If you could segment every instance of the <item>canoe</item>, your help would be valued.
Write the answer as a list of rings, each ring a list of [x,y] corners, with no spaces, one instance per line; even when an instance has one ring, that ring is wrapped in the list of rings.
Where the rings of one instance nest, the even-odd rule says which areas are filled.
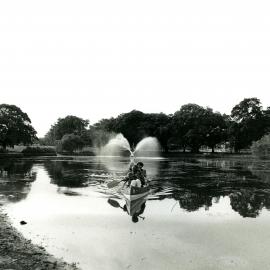
[[[143,187],[132,187],[134,186],[127,187],[122,190],[122,193],[125,199],[131,201],[139,199],[145,197],[149,194],[150,188],[148,184],[147,186]]]

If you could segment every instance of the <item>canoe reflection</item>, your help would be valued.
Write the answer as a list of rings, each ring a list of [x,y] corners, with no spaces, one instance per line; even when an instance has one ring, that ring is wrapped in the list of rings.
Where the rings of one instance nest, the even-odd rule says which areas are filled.
[[[144,220],[146,218],[141,216],[144,212],[146,206],[147,196],[146,197],[140,198],[136,200],[130,200],[132,201],[125,199],[126,203],[123,208],[123,210],[127,212],[131,217],[132,215],[132,221],[135,223],[139,221],[139,217],[140,218]]]
[[[141,216],[144,212],[145,210],[147,198],[147,196],[145,196],[145,197],[134,200],[131,201],[126,199],[126,204],[122,207],[119,203],[119,202],[113,199],[108,199],[108,203],[112,206],[116,208],[120,208],[125,212],[132,217],[132,221],[135,223],[139,221],[139,219],[145,220],[145,217]]]

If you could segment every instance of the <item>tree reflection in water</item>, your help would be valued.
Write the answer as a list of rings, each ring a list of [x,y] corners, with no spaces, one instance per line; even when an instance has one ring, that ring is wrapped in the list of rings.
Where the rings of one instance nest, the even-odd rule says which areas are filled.
[[[211,196],[203,195],[202,194],[189,192],[188,191],[178,198],[180,207],[188,211],[195,211],[202,207],[204,207],[207,211],[212,205],[212,198]]]
[[[230,197],[231,205],[233,210],[239,213],[241,216],[246,217],[253,217],[253,218],[257,217],[264,206],[264,200],[260,195],[254,194],[250,191],[246,190],[242,190],[231,194]]]
[[[229,198],[232,209],[237,212],[243,217],[248,217],[253,218],[258,217],[262,209],[270,209],[270,162],[262,161],[255,161],[207,159],[175,159],[153,160],[145,160],[144,162],[151,184],[152,194],[150,200],[162,200],[166,198],[170,198],[178,201],[181,208],[187,211],[196,211],[201,208],[208,209],[220,199],[218,198],[225,196]],[[113,175],[117,174],[120,181],[123,178],[129,165],[129,160],[119,160],[119,164],[115,161],[101,161],[98,159],[93,159],[89,161],[77,161],[23,160],[0,160],[0,202],[10,201],[14,202],[25,199],[30,190],[32,181],[36,180],[36,172],[40,166],[45,168],[51,180],[51,183],[57,185],[62,193],[70,196],[81,195],[72,188],[92,187],[98,187],[98,191],[104,194],[108,194],[109,190],[105,188],[103,184],[111,180]]]
[[[261,161],[250,166],[249,164],[241,161],[220,160],[188,160],[180,161],[175,160],[174,162],[164,162],[161,168],[159,176],[153,183],[154,192],[158,194],[157,198],[161,200],[167,198],[173,198],[179,202],[179,206],[187,211],[196,211],[203,206],[207,210],[211,207],[213,202],[218,201],[220,197],[228,196],[230,199],[230,203],[233,210],[237,212],[243,217],[247,217],[254,218],[258,216],[263,208],[270,209],[270,163],[261,167]]]
[[[232,209],[237,212],[243,217],[257,217],[263,208],[270,209],[270,183],[269,179],[270,171],[263,168],[240,161],[229,160],[172,159],[164,160],[151,160],[145,161],[146,168],[149,166],[148,175],[151,180],[152,194],[152,199],[156,199],[161,200],[167,198],[172,198],[178,201],[181,208],[187,211],[196,211],[203,207],[207,210],[211,207],[214,201],[218,201],[220,197],[229,196]],[[118,164],[115,160],[112,167],[110,160],[105,162],[98,161],[95,163],[89,163],[68,161],[46,162],[44,164],[52,182],[60,187],[83,187],[91,185],[98,185],[104,182],[104,173],[109,177],[114,173],[118,173],[120,178],[124,176],[123,167],[128,168],[128,162]]]
[[[89,175],[87,169],[87,167],[85,163],[78,162],[64,161],[49,161],[44,163],[44,166],[49,175],[51,179],[51,183],[56,185],[60,187],[74,187],[72,188],[80,187],[84,187],[88,185]]]
[[[26,198],[31,188],[31,184],[36,178],[36,173],[33,167],[33,162],[29,160],[14,160],[4,159],[6,160],[1,159],[0,162],[0,202],[17,202]]]

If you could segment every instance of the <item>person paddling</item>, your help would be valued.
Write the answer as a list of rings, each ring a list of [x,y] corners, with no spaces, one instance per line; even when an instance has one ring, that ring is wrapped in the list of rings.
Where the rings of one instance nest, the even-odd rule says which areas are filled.
[[[130,186],[132,181],[135,180],[136,180],[137,176],[137,174],[136,176],[138,168],[136,164],[132,166],[130,166],[127,176],[121,181],[125,182],[125,185],[126,183],[128,187]]]
[[[115,180],[107,184],[108,187],[111,188],[116,186],[120,184],[118,183],[124,182],[123,187],[125,186],[129,187],[130,186],[137,187],[141,187],[145,185],[146,185],[146,172],[143,168],[144,164],[141,162],[136,163],[138,164],[131,163],[127,174],[122,181],[117,181]]]
[[[146,171],[143,168],[144,164],[142,162],[138,162],[138,163],[132,166],[129,171],[127,175],[124,179],[123,181],[126,182],[128,187],[131,185],[131,186],[136,187],[141,187],[145,185],[146,183],[145,179],[146,175]]]
[[[130,185],[134,187],[140,187],[142,186],[142,182],[140,178],[140,174],[141,174],[140,170],[141,170],[139,166],[137,165],[139,164],[137,164],[133,166],[133,171],[132,169],[134,177],[135,178],[131,181]]]
[[[144,165],[143,162],[138,162],[137,164],[138,168],[137,175],[136,174],[137,178],[141,181],[142,186],[144,186],[146,183],[146,170],[143,169]]]

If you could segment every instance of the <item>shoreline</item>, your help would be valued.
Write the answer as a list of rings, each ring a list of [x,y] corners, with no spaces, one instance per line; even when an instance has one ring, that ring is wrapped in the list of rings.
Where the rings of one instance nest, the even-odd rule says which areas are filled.
[[[93,153],[85,152],[64,153],[48,154],[38,154],[40,153],[33,154],[29,154],[31,153],[24,154],[20,152],[8,152],[6,153],[0,153],[0,159],[9,158],[15,158],[13,159],[20,158],[62,158],[75,157],[82,156],[89,157],[98,156]],[[242,157],[244,156],[251,157],[253,156],[251,152],[232,153],[230,152],[203,152],[203,151],[196,153],[190,152],[174,151],[171,151],[167,152],[160,152],[161,156],[166,157],[235,157],[237,156]],[[123,157],[129,157],[129,155],[123,155]]]
[[[73,264],[69,264],[65,262],[61,259],[56,258],[48,253],[43,247],[35,245],[29,240],[25,239],[22,234],[13,227],[10,221],[8,216],[4,213],[1,204],[0,206],[0,269],[7,270],[62,270],[79,270],[75,263]]]

